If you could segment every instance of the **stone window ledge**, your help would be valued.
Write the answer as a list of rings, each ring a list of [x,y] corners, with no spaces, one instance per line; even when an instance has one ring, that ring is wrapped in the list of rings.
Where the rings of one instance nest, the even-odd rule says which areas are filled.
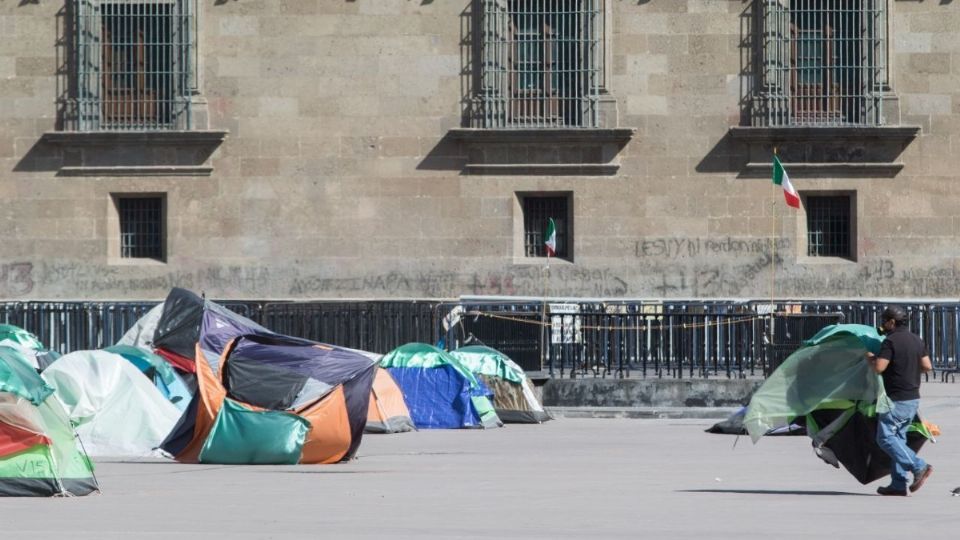
[[[613,175],[619,170],[619,154],[636,132],[636,128],[492,129],[456,128],[449,131],[448,137],[461,145],[466,159],[463,171],[467,174],[522,175]]]
[[[744,144],[748,158],[740,173],[746,176],[768,176],[772,166],[772,156],[775,150],[791,175],[799,176],[890,177],[895,176],[905,167],[900,158],[903,151],[920,132],[920,126],[838,127],[738,127],[730,127],[729,135],[732,139]]]
[[[48,153],[59,176],[209,176],[214,169],[208,163],[211,156],[226,138],[229,132],[220,130],[191,131],[107,132],[78,132],[56,131],[43,133],[38,145],[50,148]]]

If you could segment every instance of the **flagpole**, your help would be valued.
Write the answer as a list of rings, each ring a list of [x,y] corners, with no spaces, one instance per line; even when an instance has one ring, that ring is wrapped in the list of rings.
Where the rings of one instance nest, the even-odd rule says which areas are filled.
[[[771,201],[772,231],[770,245],[771,259],[770,263],[771,271],[770,294],[771,313],[774,309],[773,307],[776,293],[775,286],[776,262],[776,212],[777,186],[775,183],[771,183],[772,195]],[[778,154],[777,146],[773,146],[773,151],[774,157],[777,158]]]
[[[542,301],[541,328],[541,361],[540,368],[541,372],[546,362],[546,327],[547,323],[546,316],[547,290],[547,281],[545,271],[549,269],[550,250],[546,250],[547,262],[545,267],[541,267],[542,289],[543,294]],[[552,375],[552,368],[551,370],[551,377]]]

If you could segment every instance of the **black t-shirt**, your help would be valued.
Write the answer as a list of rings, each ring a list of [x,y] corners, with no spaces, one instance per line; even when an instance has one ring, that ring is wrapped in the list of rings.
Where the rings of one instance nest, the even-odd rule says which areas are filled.
[[[896,327],[886,338],[882,343],[880,353],[876,356],[889,360],[889,366],[881,373],[887,395],[894,401],[906,401],[920,398],[919,392],[921,371],[920,358],[930,355],[923,341],[904,327]]]

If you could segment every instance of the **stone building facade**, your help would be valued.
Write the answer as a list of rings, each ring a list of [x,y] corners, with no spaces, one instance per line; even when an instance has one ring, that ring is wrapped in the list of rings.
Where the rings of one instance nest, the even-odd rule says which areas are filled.
[[[627,298],[955,298],[960,295],[960,197],[951,186],[960,168],[960,5],[952,1],[852,0],[38,0],[0,4],[0,299],[154,299],[176,284],[222,298],[411,298],[495,295]],[[800,209],[788,208],[769,176],[775,150],[804,202]],[[558,230],[558,254],[547,259],[542,237],[550,217]]]

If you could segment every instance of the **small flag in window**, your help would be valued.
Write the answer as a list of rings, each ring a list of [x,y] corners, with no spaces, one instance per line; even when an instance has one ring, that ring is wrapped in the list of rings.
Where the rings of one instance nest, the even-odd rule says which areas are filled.
[[[553,218],[548,219],[547,227],[544,238],[544,243],[546,251],[548,257],[552,256],[556,256],[556,228]]]

